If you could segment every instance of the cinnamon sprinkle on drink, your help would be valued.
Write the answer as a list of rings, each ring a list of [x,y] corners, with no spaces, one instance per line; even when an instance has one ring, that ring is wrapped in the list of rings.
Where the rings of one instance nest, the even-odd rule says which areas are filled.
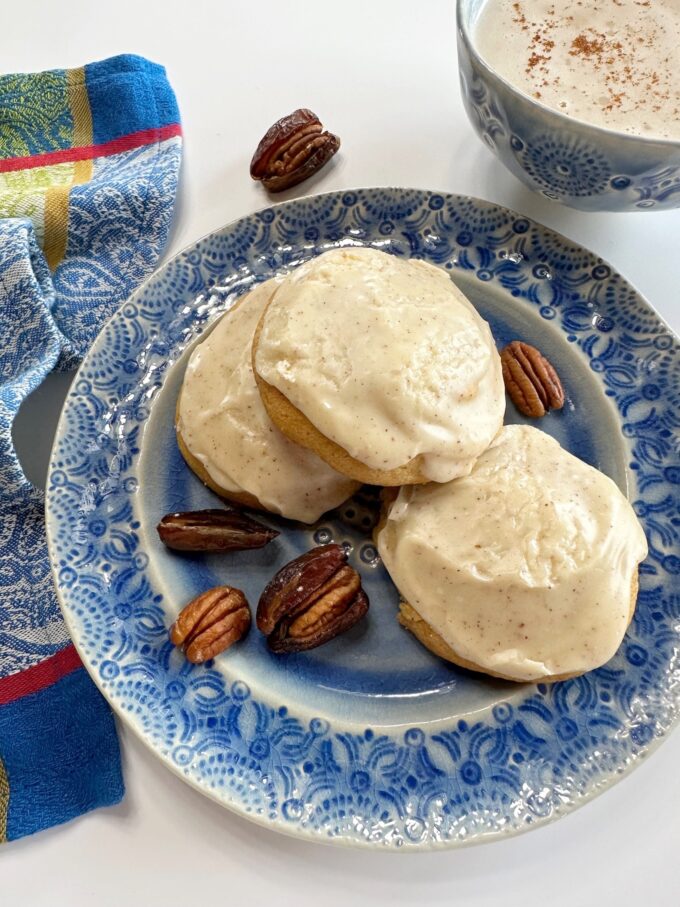
[[[481,54],[496,71],[523,92],[540,100],[542,104],[579,119],[634,134],[651,134],[664,138],[680,138],[680,0],[533,0],[486,0],[475,28],[476,43]]]

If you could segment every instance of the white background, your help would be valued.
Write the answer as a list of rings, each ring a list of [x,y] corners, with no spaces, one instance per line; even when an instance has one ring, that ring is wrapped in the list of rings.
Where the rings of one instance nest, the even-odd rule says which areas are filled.
[[[594,215],[568,210],[533,195],[505,172],[468,126],[458,93],[453,0],[338,0],[334,2],[191,0],[152,3],[141,0],[39,2],[2,0],[0,15],[0,67],[7,72],[76,66],[120,52],[135,52],[165,64],[179,100],[186,138],[180,197],[169,255],[209,231],[267,204],[266,195],[248,177],[249,159],[261,135],[275,119],[299,106],[310,106],[342,140],[342,150],[332,165],[296,191],[300,193],[358,186],[401,185],[468,193],[502,203],[551,226],[596,251],[627,276],[678,331],[680,327],[680,214]],[[480,905],[576,907],[679,904],[678,865],[680,839],[680,733],[670,739],[626,780],[570,817],[516,839],[450,852],[408,855],[351,851],[296,841],[259,828],[209,802],[170,773],[124,729],[121,734],[128,792],[123,804],[0,849],[0,906],[7,907],[214,904],[313,907],[374,904]],[[66,384],[57,378],[23,409],[17,430],[29,473],[39,479]],[[41,444],[26,443],[40,425]]]

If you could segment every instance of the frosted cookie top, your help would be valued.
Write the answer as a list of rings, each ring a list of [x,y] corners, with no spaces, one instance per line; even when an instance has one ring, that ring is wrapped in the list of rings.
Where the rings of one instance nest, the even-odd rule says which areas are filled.
[[[646,538],[629,502],[609,478],[562,449],[549,435],[528,426],[506,426],[491,447],[479,458],[470,475],[447,484],[402,487],[377,538],[380,556],[403,597],[460,657],[490,671],[521,680],[588,671],[610,660],[621,642],[633,608],[634,576],[647,551]]]
[[[187,449],[204,467],[213,481],[228,493],[247,492],[256,497],[265,508],[286,517],[304,522],[313,522],[325,512],[340,504],[355,491],[358,485],[335,471],[311,452],[292,443],[272,424],[261,401],[251,365],[251,344],[256,325],[277,284],[274,279],[256,287],[222,318],[208,336],[193,352],[187,367],[179,403],[177,428]]]
[[[370,248],[333,249],[295,269],[281,284],[266,312],[255,356],[255,368],[262,379],[280,391],[322,433],[368,467],[379,470],[397,469],[422,454],[421,473],[439,483],[466,474],[500,429],[505,407],[505,396],[499,357],[489,327],[444,271],[421,261],[401,259]]]

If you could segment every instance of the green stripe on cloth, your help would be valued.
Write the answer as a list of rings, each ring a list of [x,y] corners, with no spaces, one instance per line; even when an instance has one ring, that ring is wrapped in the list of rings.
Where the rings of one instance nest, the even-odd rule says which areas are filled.
[[[46,72],[0,75],[0,95],[2,102],[0,109],[0,158],[28,156],[73,146],[73,121],[69,99],[69,86],[65,69]]]

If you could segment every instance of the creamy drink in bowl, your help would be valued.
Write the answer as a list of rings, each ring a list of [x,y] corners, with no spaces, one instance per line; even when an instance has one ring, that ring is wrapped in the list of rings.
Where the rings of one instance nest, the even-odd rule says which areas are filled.
[[[480,55],[502,78],[548,107],[572,117],[595,125],[627,133],[680,140],[680,0],[501,0],[486,0],[476,24],[475,41]]]
[[[680,0],[457,0],[457,45],[462,98],[471,123],[482,140],[519,179],[544,196],[587,211],[669,210],[680,207]]]

